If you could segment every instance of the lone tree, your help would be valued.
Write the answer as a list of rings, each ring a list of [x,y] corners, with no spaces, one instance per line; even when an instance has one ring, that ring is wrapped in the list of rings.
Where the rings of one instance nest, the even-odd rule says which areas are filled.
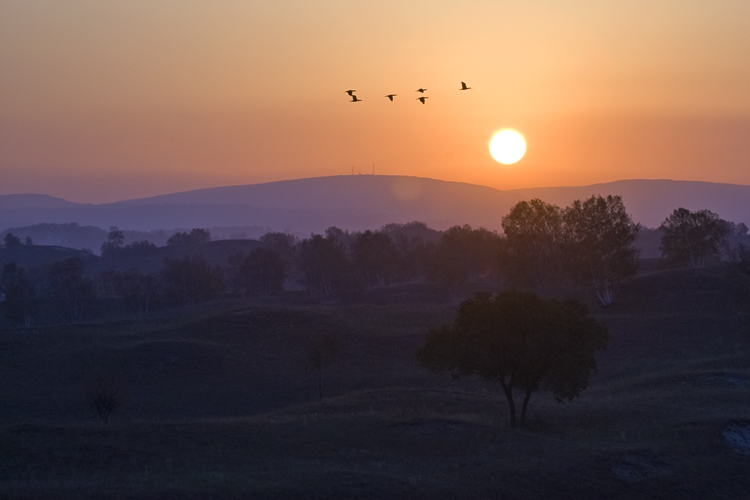
[[[514,291],[499,293],[496,297],[484,291],[461,303],[458,315],[453,325],[429,331],[424,345],[418,352],[418,357],[423,366],[435,373],[448,372],[455,378],[468,375],[474,375],[500,384],[508,401],[511,427],[517,426],[514,388],[525,392],[519,421],[524,422],[530,397],[534,391],[549,390],[558,402],[575,399],[587,385],[590,374],[596,370],[595,351],[606,348],[607,329],[589,315],[585,305],[575,300],[560,301],[541,298],[534,294]]]
[[[87,403],[90,408],[97,417],[106,426],[112,413],[122,408],[128,404],[130,396],[129,388],[123,380],[111,374],[100,374],[91,380],[86,389],[86,397]]]
[[[117,256],[124,244],[124,233],[115,226],[112,226],[107,236],[107,241],[103,243],[100,248],[101,257],[110,258]]]
[[[341,347],[341,341],[340,337],[334,334],[328,333],[326,334],[313,334],[308,359],[308,367],[316,371],[318,375],[318,389],[319,399],[322,399],[322,373],[324,369],[331,365],[338,355]]]

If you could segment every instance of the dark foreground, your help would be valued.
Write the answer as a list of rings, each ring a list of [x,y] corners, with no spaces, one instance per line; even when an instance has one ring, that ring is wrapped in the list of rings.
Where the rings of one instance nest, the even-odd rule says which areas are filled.
[[[750,332],[722,270],[664,272],[640,277],[618,293],[618,303],[608,310],[591,309],[610,329],[609,349],[599,356],[599,370],[580,399],[562,406],[543,393],[532,397],[527,427],[513,430],[506,425],[507,410],[499,388],[481,382],[434,376],[419,366],[414,356],[428,328],[453,320],[456,304],[403,300],[404,288],[392,290],[394,301],[384,298],[353,306],[273,302],[220,304],[181,317],[0,332],[0,498],[671,498],[746,498],[750,489],[750,458],[727,445],[726,428],[750,424]],[[86,403],[86,387],[103,374],[118,378],[128,390],[128,404],[114,412],[107,426],[96,420]],[[318,401],[317,376],[306,367],[311,335],[328,332],[342,336],[342,352],[323,376],[324,400]]]

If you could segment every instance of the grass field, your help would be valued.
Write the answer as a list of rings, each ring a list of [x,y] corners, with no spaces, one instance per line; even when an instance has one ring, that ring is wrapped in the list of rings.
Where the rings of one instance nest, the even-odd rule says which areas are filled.
[[[592,311],[610,330],[609,348],[598,356],[599,370],[580,399],[560,405],[543,393],[532,397],[526,428],[509,429],[504,399],[498,387],[472,379],[453,380],[431,374],[418,365],[414,355],[429,328],[452,321],[458,303],[421,300],[430,294],[406,286],[380,290],[354,305],[324,304],[300,299],[221,303],[167,317],[0,332],[0,498],[538,498],[750,498],[750,458],[729,447],[722,433],[728,423],[750,424],[750,334],[738,296],[722,268],[653,272],[618,289],[616,305],[603,311],[592,303]],[[129,405],[115,411],[108,425],[98,422],[86,402],[86,386],[101,376],[115,377],[128,387]],[[324,400],[318,400],[316,374],[306,369],[311,335],[331,332],[342,337],[342,352],[323,376]]]

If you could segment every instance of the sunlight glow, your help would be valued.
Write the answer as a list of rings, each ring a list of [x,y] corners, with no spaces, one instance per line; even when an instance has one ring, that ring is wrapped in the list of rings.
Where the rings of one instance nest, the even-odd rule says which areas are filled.
[[[504,164],[512,164],[517,162],[524,156],[526,149],[526,145],[523,136],[519,133],[510,129],[505,129],[495,134],[491,140],[489,147],[492,157],[497,161]]]

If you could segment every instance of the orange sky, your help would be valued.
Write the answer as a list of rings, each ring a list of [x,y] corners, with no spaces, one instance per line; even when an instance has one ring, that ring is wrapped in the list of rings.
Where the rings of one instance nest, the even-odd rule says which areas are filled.
[[[408,175],[469,182],[500,188],[587,184],[629,178],[669,178],[750,184],[750,3],[746,0],[631,0],[400,1],[129,0],[0,0],[0,194],[31,192],[51,194],[75,201],[103,202],[204,187],[361,172]],[[494,131],[507,127],[518,129],[528,140],[527,156],[517,164],[503,167],[489,156],[488,143]],[[413,89],[427,87],[430,100],[421,106]],[[344,89],[355,88],[362,103],[349,103]],[[459,93],[461,79],[474,89]],[[393,104],[382,96],[391,92],[398,94]]]

